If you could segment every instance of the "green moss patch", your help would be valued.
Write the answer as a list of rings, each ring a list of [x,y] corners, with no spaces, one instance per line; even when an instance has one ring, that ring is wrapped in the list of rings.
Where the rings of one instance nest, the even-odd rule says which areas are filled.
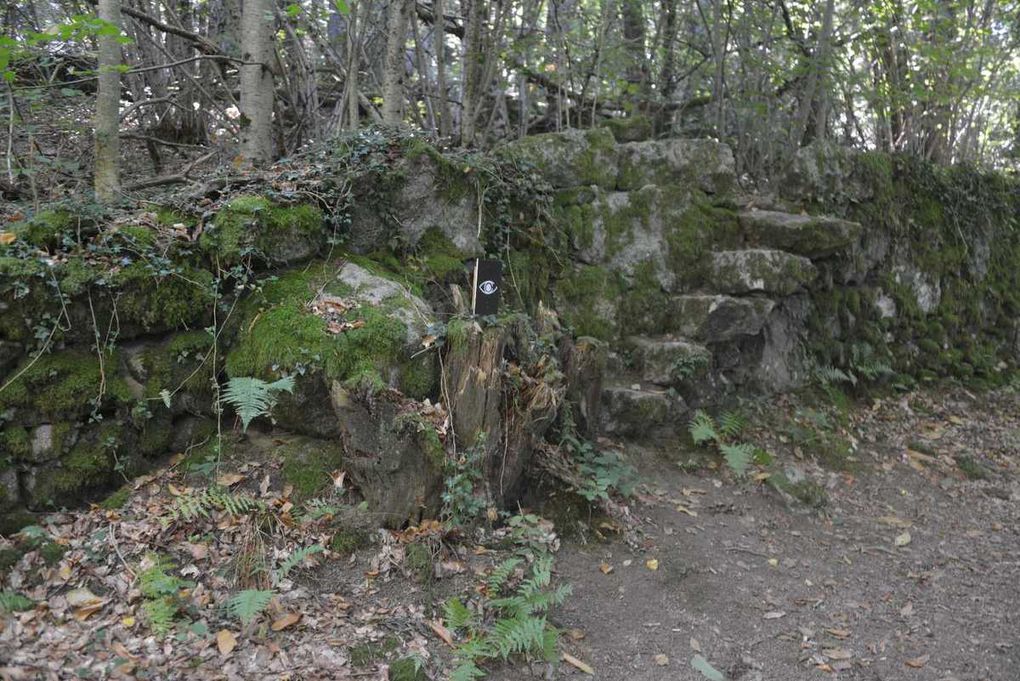
[[[313,204],[278,205],[261,196],[241,196],[233,199],[220,209],[212,223],[199,239],[200,248],[223,264],[234,264],[249,256],[275,263],[291,263],[310,257],[325,243],[326,235],[324,217],[321,210]]]

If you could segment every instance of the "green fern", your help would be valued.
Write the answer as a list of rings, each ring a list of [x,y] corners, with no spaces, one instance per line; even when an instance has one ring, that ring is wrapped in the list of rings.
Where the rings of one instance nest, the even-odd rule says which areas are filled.
[[[848,383],[852,385],[857,385],[857,377],[852,373],[830,365],[816,366],[814,371],[816,379],[823,385],[828,386],[840,383]]]
[[[229,614],[237,618],[245,625],[257,618],[267,607],[275,594],[270,590],[262,590],[248,589],[238,593],[227,602],[226,608]]]
[[[324,546],[317,544],[300,548],[294,551],[281,565],[274,575],[273,580],[274,585],[279,585],[287,576],[292,569],[301,563],[310,556],[325,551]]]
[[[234,516],[241,516],[257,511],[265,510],[266,506],[264,502],[250,495],[243,493],[232,493],[224,488],[215,487],[204,489],[196,494],[183,494],[177,497],[170,511],[171,517],[175,520],[193,521],[199,518],[208,518],[213,510],[223,510]]]
[[[254,377],[237,377],[229,379],[221,400],[233,407],[242,422],[242,431],[246,431],[251,421],[260,416],[268,416],[275,405],[280,392],[293,393],[294,379],[291,375],[270,383]]]
[[[491,594],[498,594],[504,587],[516,568],[521,564],[522,560],[518,558],[509,558],[496,567],[486,579],[486,586]]]
[[[689,426],[689,432],[694,443],[698,445],[718,440],[719,438],[715,423],[711,416],[704,411],[699,409],[695,413],[693,418]]]
[[[179,611],[179,607],[172,597],[162,597],[157,599],[145,600],[142,604],[141,608],[145,620],[150,629],[158,636],[165,636],[172,630],[175,618]]]
[[[450,681],[474,681],[485,677],[485,672],[476,665],[475,658],[466,658],[462,659],[458,658],[455,663],[454,668],[449,677]]]
[[[447,625],[455,630],[469,628],[474,622],[474,616],[470,609],[465,606],[458,598],[451,598],[444,604],[444,614]]]
[[[723,439],[731,439],[737,437],[744,429],[747,425],[747,419],[734,410],[722,413],[719,417],[719,431]]]
[[[741,476],[745,473],[754,456],[754,447],[748,443],[728,444],[724,443],[720,445],[720,449],[728,466],[736,475]]]
[[[10,613],[30,610],[35,607],[35,603],[28,598],[18,593],[10,591],[2,591],[0,594],[0,613]]]
[[[547,624],[544,617],[519,616],[512,618],[502,619],[496,622],[491,633],[491,641],[498,651],[500,657],[505,660],[515,654],[523,654],[536,650],[544,650],[544,634]]]

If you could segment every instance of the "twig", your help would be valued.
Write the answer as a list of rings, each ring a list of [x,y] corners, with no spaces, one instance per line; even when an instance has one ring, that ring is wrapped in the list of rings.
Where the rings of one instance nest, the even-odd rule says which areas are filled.
[[[137,575],[128,564],[120,550],[116,539],[115,526],[112,521],[109,526],[111,543],[116,554],[121,561],[127,571],[131,576],[133,582],[137,579]]]
[[[125,187],[124,192],[133,191],[171,184],[183,184],[191,181],[190,174],[194,167],[216,155],[219,151],[212,151],[191,162],[182,172],[178,174],[154,178],[135,183]]]

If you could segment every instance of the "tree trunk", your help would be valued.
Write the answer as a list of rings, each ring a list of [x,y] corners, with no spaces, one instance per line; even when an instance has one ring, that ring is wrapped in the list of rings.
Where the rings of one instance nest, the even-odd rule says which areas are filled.
[[[433,5],[436,18],[433,31],[433,42],[435,53],[436,75],[436,82],[438,105],[437,114],[439,125],[439,134],[443,137],[450,136],[452,129],[449,103],[448,100],[449,94],[447,85],[446,68],[445,15],[445,5],[443,0],[435,0]]]
[[[464,0],[469,4],[465,26],[461,132],[461,143],[467,147],[475,141],[478,112],[481,103],[483,62],[482,37],[482,25],[486,10],[485,0]]]
[[[273,156],[272,117],[274,95],[271,65],[274,18],[269,0],[245,0],[242,18],[242,58],[246,63],[240,67],[241,153],[243,164],[250,166],[263,165],[271,161]]]
[[[405,73],[405,48],[408,17],[410,13],[413,0],[390,0],[387,16],[387,38],[384,62],[382,89],[382,114],[383,124],[387,126],[399,126],[402,122],[402,117],[404,98],[403,86]]]
[[[628,84],[629,98],[640,106],[645,103],[649,82],[648,59],[646,51],[646,32],[644,15],[641,0],[623,0],[622,7],[623,34],[627,59],[626,79]]]
[[[101,203],[110,203],[117,199],[120,192],[119,161],[119,110],[121,83],[119,67],[120,60],[119,30],[117,35],[101,35],[98,40],[99,46],[98,64],[99,68],[97,100],[95,118],[95,161],[94,184],[96,200]],[[120,29],[121,21],[119,0],[98,0],[98,17]]]

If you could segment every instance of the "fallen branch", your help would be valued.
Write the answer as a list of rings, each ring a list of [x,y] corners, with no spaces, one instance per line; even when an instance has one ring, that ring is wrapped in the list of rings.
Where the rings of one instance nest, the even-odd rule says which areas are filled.
[[[132,184],[124,188],[124,191],[133,191],[174,184],[184,184],[191,181],[190,174],[196,166],[216,155],[219,151],[212,151],[190,163],[182,172],[177,174],[153,178]]]

